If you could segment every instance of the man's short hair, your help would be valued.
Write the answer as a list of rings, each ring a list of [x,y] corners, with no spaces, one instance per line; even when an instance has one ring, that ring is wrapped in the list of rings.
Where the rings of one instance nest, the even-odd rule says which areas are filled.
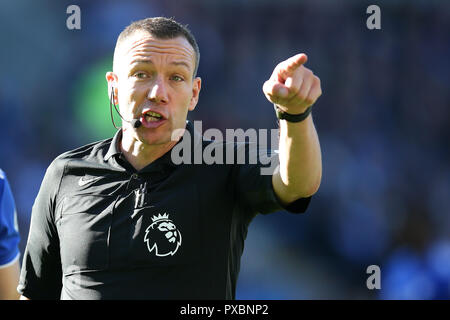
[[[199,48],[195,38],[191,32],[187,27],[187,25],[183,26],[172,18],[160,17],[154,17],[150,18],[147,18],[133,22],[124,29],[120,34],[117,40],[114,55],[114,65],[116,60],[117,49],[122,42],[137,31],[144,31],[159,39],[172,39],[181,36],[185,38],[192,46],[195,52],[195,66],[193,76],[195,77],[197,73],[200,57]]]

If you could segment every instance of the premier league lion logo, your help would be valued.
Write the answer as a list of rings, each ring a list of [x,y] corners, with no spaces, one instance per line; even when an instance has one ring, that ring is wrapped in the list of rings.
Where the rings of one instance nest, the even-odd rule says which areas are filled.
[[[155,251],[154,252],[156,256],[163,256],[174,255],[177,251],[181,244],[181,234],[174,223],[170,220],[168,214],[164,213],[163,215],[158,214],[157,216],[153,216],[152,219],[153,223],[146,229],[144,240],[146,242],[149,252]]]

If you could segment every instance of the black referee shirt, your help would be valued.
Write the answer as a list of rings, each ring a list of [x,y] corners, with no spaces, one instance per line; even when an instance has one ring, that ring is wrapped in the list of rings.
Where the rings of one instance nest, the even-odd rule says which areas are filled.
[[[126,161],[119,148],[122,131],[118,131],[113,138],[88,145],[62,154],[53,161],[47,170],[33,208],[29,235],[22,266],[21,278],[18,289],[21,294],[32,299],[234,299],[241,257],[249,223],[258,212],[263,214],[285,209],[291,212],[305,212],[311,198],[300,199],[286,208],[282,207],[274,194],[271,175],[260,175],[261,164],[173,164],[170,151],[138,172]],[[188,121],[187,129],[195,145],[205,147],[217,142],[205,141]],[[233,143],[235,150],[242,147],[250,149],[249,144]]]

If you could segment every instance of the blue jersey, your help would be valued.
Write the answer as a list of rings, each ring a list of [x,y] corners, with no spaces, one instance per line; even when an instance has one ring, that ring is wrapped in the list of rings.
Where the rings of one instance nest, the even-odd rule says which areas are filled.
[[[20,238],[18,230],[17,215],[13,196],[8,181],[3,171],[0,168],[0,267],[7,266],[19,258],[19,250],[18,245]]]

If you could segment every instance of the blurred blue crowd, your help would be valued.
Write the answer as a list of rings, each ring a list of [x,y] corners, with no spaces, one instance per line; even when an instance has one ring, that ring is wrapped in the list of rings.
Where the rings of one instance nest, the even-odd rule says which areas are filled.
[[[299,52],[305,52],[309,58],[306,66],[321,78],[323,93],[313,109],[313,116],[320,139],[323,157],[323,177],[321,187],[313,199],[307,213],[298,216],[283,212],[256,217],[250,226],[237,289],[237,299],[450,299],[450,293],[450,40],[450,3],[446,1],[377,1],[381,11],[381,30],[369,30],[366,26],[368,1],[237,1],[40,1],[2,1],[0,13],[1,48],[0,53],[0,166],[8,176],[18,209],[22,253],[26,243],[32,206],[47,166],[58,154],[88,143],[113,136],[114,129],[109,119],[107,89],[104,74],[112,68],[112,56],[116,39],[121,30],[132,21],[151,16],[167,16],[189,25],[199,43],[201,54],[199,73],[203,83],[198,107],[188,115],[190,120],[202,120],[204,130],[208,128],[278,128],[273,109],[262,93],[262,86],[277,63]],[[75,3],[81,8],[81,30],[68,30],[66,7]],[[381,272],[381,289],[369,290],[366,285],[368,265],[379,265]]]

